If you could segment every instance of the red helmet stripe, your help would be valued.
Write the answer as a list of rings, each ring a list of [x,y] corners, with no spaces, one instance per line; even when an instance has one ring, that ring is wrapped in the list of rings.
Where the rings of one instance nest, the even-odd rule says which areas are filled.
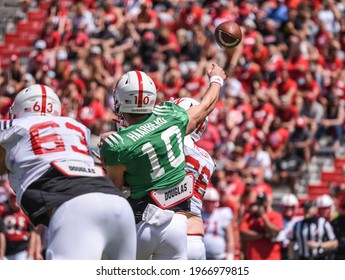
[[[139,87],[138,92],[138,107],[142,107],[143,99],[143,85],[142,76],[140,72],[139,71],[135,71],[136,75],[137,73]]]
[[[40,85],[42,92],[42,100],[41,111],[41,115],[46,115],[47,101],[47,94],[46,89],[44,85]]]

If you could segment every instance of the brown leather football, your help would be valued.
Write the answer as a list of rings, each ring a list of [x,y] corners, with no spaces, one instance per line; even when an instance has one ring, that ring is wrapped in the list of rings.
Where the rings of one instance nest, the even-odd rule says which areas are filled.
[[[225,21],[217,26],[214,33],[216,41],[219,46],[223,48],[233,48],[235,47],[241,42],[242,38],[242,32],[240,26],[236,23],[232,21]]]

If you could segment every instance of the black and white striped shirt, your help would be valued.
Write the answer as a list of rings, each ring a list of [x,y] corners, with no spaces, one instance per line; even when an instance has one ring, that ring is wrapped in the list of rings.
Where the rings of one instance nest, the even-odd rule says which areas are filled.
[[[321,248],[316,248],[312,249],[307,246],[307,241],[313,240],[320,243],[323,242],[336,239],[333,229],[331,225],[325,218],[321,217],[311,217],[313,218],[304,219],[299,221],[295,224],[291,235],[290,240],[294,242],[294,249],[297,253],[300,259],[322,259],[326,258],[325,251]]]

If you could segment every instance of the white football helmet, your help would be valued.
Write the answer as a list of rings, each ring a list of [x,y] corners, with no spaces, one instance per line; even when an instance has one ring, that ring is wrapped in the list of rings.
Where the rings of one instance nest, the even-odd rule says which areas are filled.
[[[115,112],[118,116],[122,113],[145,114],[151,113],[155,105],[157,94],[155,85],[152,79],[148,75],[143,72],[139,71],[129,71],[121,77],[114,90],[114,100],[115,104],[114,106]]]
[[[43,116],[47,115],[56,116],[61,116],[61,103],[58,96],[56,94],[50,87],[43,85],[38,84],[34,84],[24,89],[18,93],[14,100],[10,110],[11,119],[16,118],[22,117],[26,115],[39,115]]]
[[[323,217],[329,221],[332,220],[335,208],[334,202],[331,196],[327,194],[325,194],[320,196],[319,196],[316,201],[316,205],[318,209],[318,216]]]
[[[218,192],[215,188],[211,187],[207,187],[206,190],[203,200],[212,201],[218,201],[220,200],[220,196]]]
[[[290,193],[291,194],[286,194],[282,197],[281,201],[281,205],[284,206],[296,206],[294,207],[298,206],[299,203],[297,198],[294,194]]]
[[[332,199],[328,194],[324,194],[324,195],[319,196],[316,201],[316,204],[318,208],[321,208],[332,207],[334,203]]]
[[[190,135],[194,142],[198,142],[205,131],[208,123],[208,117],[206,117],[204,121],[199,124],[198,126]],[[194,105],[198,105],[200,104],[197,100],[187,97],[182,97],[184,98],[179,98],[174,100],[174,103],[178,105],[187,111],[188,109]]]

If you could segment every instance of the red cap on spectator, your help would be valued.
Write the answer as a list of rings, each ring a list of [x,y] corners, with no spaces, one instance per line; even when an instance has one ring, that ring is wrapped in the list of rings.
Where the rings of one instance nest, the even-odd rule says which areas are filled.
[[[45,64],[42,68],[42,70],[46,72],[50,70],[50,67],[49,66]]]
[[[143,40],[148,41],[154,40],[154,33],[151,31],[146,31],[143,35]]]
[[[298,117],[300,118],[297,118],[296,122],[296,126],[299,127],[303,128],[304,126],[305,128],[306,123],[305,119],[302,117]]]
[[[39,62],[43,62],[44,60],[44,56],[43,55],[39,55],[36,57],[36,61]]]

